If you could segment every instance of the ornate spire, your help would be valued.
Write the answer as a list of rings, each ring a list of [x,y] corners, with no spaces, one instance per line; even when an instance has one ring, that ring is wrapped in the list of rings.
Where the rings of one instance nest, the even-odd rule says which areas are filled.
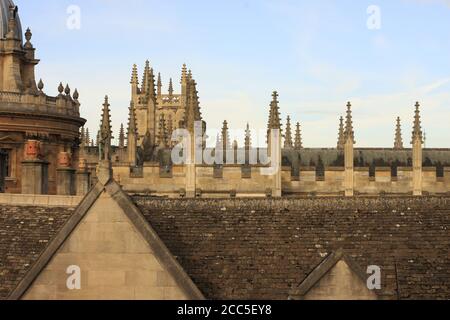
[[[130,84],[137,86],[139,85],[138,75],[138,71],[137,66],[138,65],[134,64],[132,70],[132,74]]]
[[[196,89],[196,84],[195,80],[191,79],[188,84],[187,107],[184,118],[185,128],[188,130],[194,130],[194,125],[196,121],[202,121],[202,117],[200,109],[200,105],[198,96],[198,92]]]
[[[344,119],[341,115],[340,120],[338,136],[337,149],[342,150],[344,149],[345,142],[344,131],[345,131],[344,124]]]
[[[131,102],[129,109],[128,129],[127,130],[127,146],[128,160],[131,165],[134,166],[138,163],[136,163],[137,139],[138,135],[137,134],[136,121],[134,104],[132,103]]]
[[[156,95],[155,80],[153,67],[152,69],[151,67],[149,77],[149,82],[148,87],[149,89],[147,95],[148,93],[151,97],[155,97]]]
[[[226,150],[230,150],[231,146],[231,143],[229,133],[228,122],[225,120],[223,123],[223,125],[221,135],[221,140],[223,144],[223,149]]]
[[[281,124],[279,108],[278,94],[275,90],[272,95],[272,100],[270,104],[269,120],[268,125],[268,129],[281,129]]]
[[[145,65],[143,76],[142,85],[142,92],[144,93],[148,93],[150,90],[149,86],[150,70],[150,64],[148,60],[146,60]]]
[[[291,121],[290,116],[287,117],[286,130],[285,135],[284,148],[289,149],[290,149],[293,147],[293,143],[291,127]]]
[[[351,139],[352,143],[355,144],[353,125],[352,115],[351,104],[349,101],[347,105],[347,109],[346,124],[344,134],[345,141],[347,142],[348,139]]]
[[[161,114],[159,118],[158,133],[158,142],[160,147],[164,148],[168,147],[167,130],[166,123],[164,115],[165,114]]]
[[[401,120],[399,116],[397,119],[397,120],[394,145],[394,149],[395,149],[399,150],[404,148],[402,136],[401,125]]]
[[[295,139],[294,146],[295,150],[301,150],[303,148],[301,132],[301,127],[299,122],[297,122],[296,126]]]
[[[247,150],[251,148],[252,141],[251,140],[251,132],[248,122],[246,127],[245,134],[245,149]]]
[[[121,123],[119,134],[119,148],[124,148],[125,146],[125,135],[123,123]]]
[[[132,102],[129,108],[129,114],[128,123],[127,134],[129,140],[130,138],[130,136],[135,136],[137,133],[136,118],[134,105]]]
[[[183,83],[187,83],[187,69],[186,64],[183,64],[182,71],[181,81],[182,85]]]
[[[162,87],[161,74],[159,73],[158,72],[157,88],[157,96],[160,97],[162,96]]]
[[[108,100],[108,96],[105,96],[105,101],[103,105],[102,116],[100,131],[99,152],[101,160],[111,160],[112,153],[111,146],[112,132],[110,112],[110,105]]]
[[[173,91],[174,93],[172,78],[170,78],[169,85],[169,90],[168,88],[169,96],[172,97],[173,95]]]
[[[414,143],[415,139],[420,139],[421,143],[423,143],[423,134],[421,126],[420,107],[419,101],[418,103],[417,101],[415,106],[416,108],[415,110],[414,123],[412,135],[412,143]]]

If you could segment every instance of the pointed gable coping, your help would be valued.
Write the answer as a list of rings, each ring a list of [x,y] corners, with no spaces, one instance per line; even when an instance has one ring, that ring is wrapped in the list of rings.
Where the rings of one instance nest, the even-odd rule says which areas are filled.
[[[86,215],[103,192],[107,192],[123,211],[148,244],[161,264],[166,268],[177,284],[183,291],[190,300],[204,300],[205,298],[201,292],[193,282],[178,262],[173,256],[154,230],[128,196],[124,193],[119,185],[115,181],[111,181],[105,186],[99,183],[88,193],[79,205],[75,212],[56,236],[22,280],[9,296],[8,300],[19,300],[27,291],[31,286],[34,281],[44,269]]]
[[[367,279],[366,275],[354,262],[351,258],[344,254],[343,249],[339,249],[332,253],[325,258],[306,278],[300,285],[298,288],[292,290],[290,294],[289,299],[294,300],[302,300],[309,292],[316,285],[334,268],[339,261],[344,261],[350,269],[350,270],[356,274],[359,279],[365,283]],[[378,296],[377,292],[373,291],[377,296]]]

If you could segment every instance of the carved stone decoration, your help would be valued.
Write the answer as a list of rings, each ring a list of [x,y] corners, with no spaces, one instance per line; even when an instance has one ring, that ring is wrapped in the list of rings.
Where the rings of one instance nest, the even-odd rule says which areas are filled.
[[[61,168],[69,168],[71,165],[71,158],[70,153],[66,152],[60,152],[58,155],[58,167]]]
[[[25,142],[24,155],[25,160],[39,160],[41,157],[41,142],[36,140],[29,140]]]

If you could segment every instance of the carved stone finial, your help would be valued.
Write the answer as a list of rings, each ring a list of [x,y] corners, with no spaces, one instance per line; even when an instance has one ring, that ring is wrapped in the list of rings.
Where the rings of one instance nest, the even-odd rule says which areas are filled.
[[[395,149],[399,150],[404,148],[403,143],[401,128],[401,120],[399,116],[397,119],[397,120],[394,145],[394,149]]]
[[[79,93],[77,89],[76,88],[73,94],[73,98],[74,100],[78,100],[79,98]]]
[[[63,82],[61,82],[58,87],[58,91],[61,96],[64,91],[64,87],[62,83]]]
[[[43,87],[44,89],[44,84],[41,78],[38,83],[38,88],[42,93]]]
[[[71,90],[68,84],[67,84],[64,91],[66,95],[68,95],[69,97]]]

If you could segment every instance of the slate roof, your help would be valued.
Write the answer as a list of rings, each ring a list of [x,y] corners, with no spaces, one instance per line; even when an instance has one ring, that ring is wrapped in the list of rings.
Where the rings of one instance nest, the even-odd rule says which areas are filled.
[[[207,299],[286,299],[330,253],[341,251],[363,271],[370,265],[379,265],[382,270],[382,290],[377,293],[382,299],[450,299],[450,197],[357,198],[249,199],[219,199],[175,200],[133,197],[133,201],[187,274]],[[64,230],[80,209],[67,208],[13,206],[2,205],[0,209],[0,299],[6,299],[31,270],[55,238],[60,237]],[[121,202],[129,202],[126,197]]]
[[[297,288],[302,282],[328,255],[340,249],[358,265],[360,269],[365,271],[369,265],[379,265],[382,270],[382,290],[376,293],[383,299],[450,299],[450,198],[429,197],[421,198],[363,198],[347,199],[341,198],[260,200],[160,200],[143,197],[133,197],[135,202],[166,245],[207,299],[287,299],[291,291]]]
[[[38,207],[0,205],[0,299],[6,299],[31,268],[48,245],[75,210],[74,208]]]

